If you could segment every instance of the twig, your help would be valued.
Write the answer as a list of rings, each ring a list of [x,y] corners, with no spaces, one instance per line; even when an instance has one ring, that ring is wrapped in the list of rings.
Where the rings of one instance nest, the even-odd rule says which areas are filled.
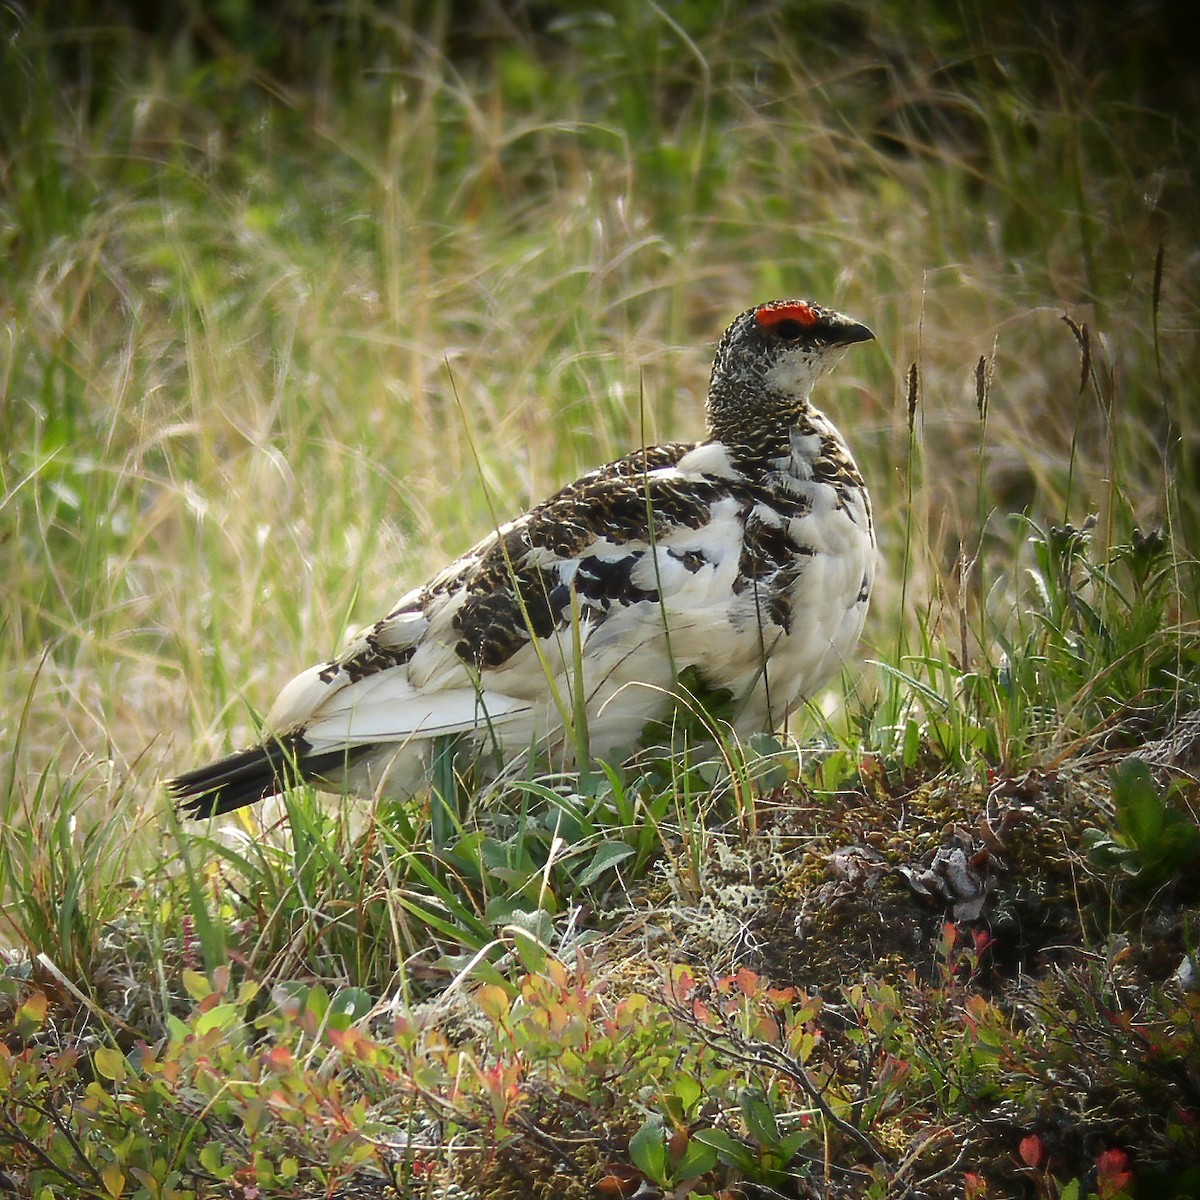
[[[836,1114],[825,1099],[822,1090],[815,1085],[802,1065],[776,1047],[764,1042],[750,1041],[739,1045],[735,1039],[738,1035],[728,1032],[716,1034],[709,1028],[697,1023],[687,1011],[678,1006],[672,1006],[676,1016],[693,1026],[706,1044],[727,1054],[736,1061],[755,1066],[773,1068],[797,1084],[824,1119],[828,1123],[863,1149],[876,1162],[885,1164],[888,1160],[865,1133]]]

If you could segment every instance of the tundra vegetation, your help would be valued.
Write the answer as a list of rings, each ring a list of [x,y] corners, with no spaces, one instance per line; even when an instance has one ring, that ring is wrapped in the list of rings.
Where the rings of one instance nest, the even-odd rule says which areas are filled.
[[[534,5],[245,3],[149,8],[103,0],[0,12],[0,669],[0,1185],[34,1197],[916,1197],[1180,1197],[1200,1194],[1200,1007],[1194,973],[1200,917],[1200,632],[1198,67],[1183,5],[868,3]],[[711,347],[726,319],[755,301],[799,293],[870,322],[879,341],[845,362],[818,398],[849,437],[876,500],[882,571],[861,657],[777,737],[723,738],[719,694],[680,707],[669,755],[480,788],[444,769],[411,804],[365,803],[301,790],[218,823],[180,823],[160,780],[249,740],[278,686],[494,525],[588,468],[651,440],[697,435]]]

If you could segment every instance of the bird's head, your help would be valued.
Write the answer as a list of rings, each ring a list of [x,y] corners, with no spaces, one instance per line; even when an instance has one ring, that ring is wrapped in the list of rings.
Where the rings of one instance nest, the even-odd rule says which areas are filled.
[[[805,405],[814,384],[837,364],[848,347],[875,337],[869,328],[847,316],[806,300],[782,299],[760,304],[736,316],[724,333],[714,359],[708,404],[709,425],[713,435],[725,440],[742,440],[775,416],[785,419]]]

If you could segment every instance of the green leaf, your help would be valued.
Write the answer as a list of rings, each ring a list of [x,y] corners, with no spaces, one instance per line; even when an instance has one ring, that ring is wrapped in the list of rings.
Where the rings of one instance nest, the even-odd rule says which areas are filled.
[[[760,1094],[748,1090],[743,1092],[739,1102],[743,1117],[749,1132],[761,1145],[773,1145],[778,1141],[780,1136],[775,1114]]]
[[[615,841],[602,844],[597,850],[588,866],[576,877],[576,884],[580,887],[590,886],[603,874],[614,866],[635,854],[634,848],[624,843]]]
[[[241,1019],[241,1013],[237,1005],[232,1003],[220,1004],[198,1016],[195,1022],[195,1031],[199,1036],[215,1029],[227,1030],[234,1027]]]
[[[245,980],[239,985],[237,993],[236,1002],[240,1007],[244,1008],[250,1004],[257,995],[261,986],[257,981]]]
[[[1173,806],[1160,793],[1147,764],[1130,758],[1113,773],[1113,790],[1119,833],[1112,835],[1120,842],[1127,843],[1128,848],[1106,843],[1090,831],[1085,841],[1091,861],[1103,866],[1117,865],[1145,887],[1157,886],[1188,866],[1200,855],[1200,830],[1190,813]]]
[[[1132,758],[1125,761],[1117,771],[1114,781],[1113,792],[1119,826],[1134,846],[1143,851],[1152,848],[1160,836],[1165,820],[1166,810],[1147,764]]]
[[[181,972],[181,981],[190,998],[197,1002],[204,1000],[213,990],[207,977],[202,973],[192,970],[186,969]]]
[[[675,1178],[681,1181],[695,1178],[705,1174],[716,1166],[718,1161],[718,1152],[716,1148],[694,1138],[689,1139],[687,1147],[681,1159],[674,1169]]]
[[[318,1024],[324,1021],[330,1007],[330,997],[322,985],[316,984],[309,989],[305,1003],[305,1010],[314,1017]]]
[[[812,1141],[816,1134],[814,1128],[802,1128],[794,1131],[781,1139],[777,1144],[775,1148],[782,1166],[786,1166],[802,1147]]]
[[[525,972],[532,975],[541,974],[545,969],[547,949],[545,944],[518,927],[510,926],[514,948]]]
[[[203,1168],[218,1179],[223,1180],[229,1179],[234,1173],[237,1168],[232,1164],[225,1164],[224,1159],[225,1146],[217,1141],[210,1141],[201,1150],[199,1156],[200,1163]]]
[[[114,1162],[106,1165],[101,1172],[101,1179],[107,1192],[114,1200],[118,1200],[124,1191],[125,1181],[125,1176],[119,1165]]]
[[[667,1149],[661,1124],[654,1120],[648,1120],[634,1135],[629,1144],[629,1152],[632,1161],[651,1181],[665,1186],[669,1181],[666,1174]]]
[[[1185,867],[1200,854],[1200,828],[1194,824],[1188,816],[1175,810],[1169,810],[1157,857],[1166,873],[1172,874]]]
[[[672,1093],[678,1098],[683,1114],[689,1113],[704,1094],[704,1090],[694,1076],[681,1074],[675,1081]]]
[[[115,1082],[121,1082],[127,1075],[127,1065],[125,1057],[117,1048],[103,1047],[96,1050],[93,1055],[93,1064],[96,1070],[102,1077]]]
[[[350,987],[337,990],[331,1004],[331,1025],[334,1017],[340,1018],[345,1022],[335,1027],[345,1028],[351,1023],[366,1016],[373,1006],[374,1002],[369,992],[362,988]]]
[[[1137,850],[1114,842],[1102,830],[1090,830],[1085,832],[1083,842],[1089,861],[1096,867],[1109,870],[1122,869],[1131,874],[1136,874],[1141,865],[1141,856]]]
[[[735,1167],[747,1173],[753,1171],[758,1158],[752,1150],[725,1130],[714,1128],[697,1130],[692,1135],[692,1142],[708,1146],[716,1151],[721,1161],[727,1165]]]

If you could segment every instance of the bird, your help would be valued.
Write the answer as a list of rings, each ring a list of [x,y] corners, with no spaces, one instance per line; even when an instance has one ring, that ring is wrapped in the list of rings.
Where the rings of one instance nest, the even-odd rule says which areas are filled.
[[[168,792],[189,817],[216,817],[308,781],[323,790],[394,799],[414,796],[429,780],[434,758],[446,744],[473,755],[496,775],[536,749],[569,770],[582,754],[612,763],[636,749],[644,728],[672,711],[682,680],[723,697],[735,737],[779,730],[792,710],[846,663],[861,636],[876,570],[877,547],[869,493],[846,441],[809,395],[851,346],[875,338],[868,326],[808,299],[776,299],[747,308],[728,325],[713,355],[703,440],[644,446],[579,478],[487,536],[420,586],[407,591],[382,618],[351,636],[337,656],[306,669],[285,685],[266,716],[259,744],[168,780]]]

